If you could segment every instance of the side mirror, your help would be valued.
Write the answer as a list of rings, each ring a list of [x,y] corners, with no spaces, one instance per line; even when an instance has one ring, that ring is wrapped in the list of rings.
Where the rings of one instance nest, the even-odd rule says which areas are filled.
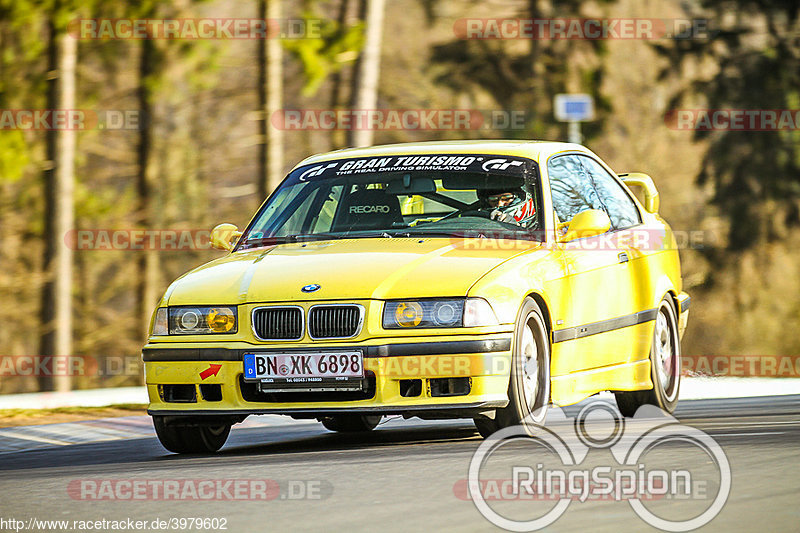
[[[629,173],[625,174],[618,174],[627,187],[640,187],[644,195],[644,207],[647,212],[654,214],[658,212],[660,205],[660,200],[658,192],[651,177],[642,173]]]
[[[233,249],[235,243],[242,234],[234,224],[226,223],[222,223],[213,228],[210,234],[210,243],[212,247],[222,250],[229,251]]]
[[[577,239],[602,234],[608,231],[611,225],[611,221],[606,213],[600,210],[589,209],[581,212],[574,216],[570,222],[566,234],[559,240],[562,242],[568,242]]]

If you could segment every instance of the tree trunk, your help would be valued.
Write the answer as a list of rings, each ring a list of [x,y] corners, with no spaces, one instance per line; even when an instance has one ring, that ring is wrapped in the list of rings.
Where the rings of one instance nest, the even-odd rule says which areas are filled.
[[[360,55],[356,73],[356,89],[353,108],[360,111],[376,109],[380,64],[383,19],[384,15],[384,0],[367,0],[365,20],[366,28],[364,47]],[[355,147],[373,145],[374,133],[372,129],[362,127],[351,130],[350,145]]]
[[[73,343],[72,328],[72,249],[65,245],[64,237],[74,226],[74,181],[75,131],[66,129],[49,130],[47,137],[47,158],[49,166],[44,174],[46,205],[44,266],[46,278],[42,294],[41,321],[43,329],[40,341],[41,355],[72,356]],[[75,110],[75,75],[77,55],[77,40],[51,22],[50,33],[48,74],[48,109]],[[68,391],[71,387],[71,378],[67,375],[41,376],[38,381],[40,390]]]
[[[536,84],[538,75],[542,74],[543,70],[539,63],[540,40],[536,38],[530,39],[529,49],[528,71],[529,81],[532,90]],[[527,17],[533,21],[542,19],[541,11],[539,7],[539,0],[529,0]]]
[[[360,52],[357,57],[350,76],[350,92],[348,105],[352,109],[356,109],[356,103],[359,91],[359,74],[363,60],[363,53]],[[358,21],[363,22],[366,18],[367,6],[368,0],[358,0],[357,11],[357,17]],[[352,146],[353,138],[352,129],[347,134],[347,144]]]
[[[154,229],[156,209],[153,205],[154,199],[152,188],[153,179],[152,156],[152,123],[153,111],[152,94],[148,85],[155,70],[156,53],[154,41],[146,38],[141,41],[142,45],[139,67],[139,77],[138,98],[140,117],[139,143],[138,149],[137,196],[137,222],[141,229]],[[157,303],[160,272],[159,250],[143,250],[138,259],[137,309],[137,330],[146,335],[153,309]]]
[[[343,69],[338,69],[332,75],[330,99],[330,109],[335,110],[339,109],[342,105]],[[348,0],[340,0],[337,21],[338,28],[343,31],[347,22],[347,17],[350,1]],[[346,141],[346,138],[343,131],[339,129],[334,129],[330,135],[330,149],[335,150],[343,147]]]
[[[281,0],[259,0],[259,18],[268,20],[268,31],[267,38],[259,42],[258,88],[260,109],[264,116],[261,122],[261,135],[262,141],[259,159],[259,201],[263,201],[283,180],[283,132],[271,125],[272,115],[282,109],[283,78],[282,65],[283,57],[279,35],[280,31],[276,27],[282,16]]]

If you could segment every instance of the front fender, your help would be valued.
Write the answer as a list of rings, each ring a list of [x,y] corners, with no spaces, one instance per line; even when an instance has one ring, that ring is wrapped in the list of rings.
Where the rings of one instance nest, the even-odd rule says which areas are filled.
[[[469,296],[485,298],[491,304],[501,324],[514,324],[520,307],[526,296],[534,293],[539,295],[544,301],[551,315],[558,312],[561,305],[565,305],[567,300],[559,301],[559,294],[567,295],[564,285],[563,261],[560,250],[546,249],[539,249],[515,257],[491,270],[474,283],[468,292]]]

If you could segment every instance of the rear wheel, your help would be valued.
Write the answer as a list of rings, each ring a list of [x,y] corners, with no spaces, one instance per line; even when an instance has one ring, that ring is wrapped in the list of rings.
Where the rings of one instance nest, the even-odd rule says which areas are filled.
[[[522,424],[528,434],[533,434],[537,426],[544,423],[550,395],[550,344],[544,319],[537,303],[528,297],[524,302],[515,327],[513,352],[508,394],[510,403],[505,407],[496,411],[494,419],[484,418],[474,418],[475,425],[481,435],[486,438],[499,429]]]
[[[652,389],[644,391],[615,392],[616,401],[621,413],[627,417],[632,417],[641,405],[654,405],[665,411],[672,413],[677,405],[680,382],[681,359],[680,342],[675,311],[669,297],[663,299],[659,306],[654,328],[654,334],[650,354]]]
[[[153,419],[155,430],[158,438],[164,448],[175,453],[212,453],[217,451],[225,444],[230,432],[231,424],[213,425],[194,425],[194,422],[180,420],[178,417],[167,417],[155,415]]]
[[[341,415],[334,415],[321,418],[320,421],[327,430],[339,432],[363,432],[370,431],[378,425],[382,417],[379,415],[343,414]]]

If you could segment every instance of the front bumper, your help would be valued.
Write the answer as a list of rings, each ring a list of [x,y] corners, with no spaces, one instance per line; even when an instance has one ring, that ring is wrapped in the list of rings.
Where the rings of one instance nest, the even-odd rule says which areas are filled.
[[[394,342],[378,339],[368,343],[317,343],[300,346],[253,345],[248,343],[229,343],[224,346],[206,343],[150,343],[142,351],[150,404],[148,412],[154,415],[193,415],[240,416],[252,414],[285,414],[301,418],[343,412],[355,412],[443,417],[472,416],[478,412],[506,406],[511,353],[511,333],[501,335],[480,335],[427,338],[404,338]],[[361,394],[347,392],[262,394],[254,383],[243,382],[243,354],[250,352],[287,352],[308,353],[333,350],[361,350],[364,355],[364,365],[369,385]],[[164,393],[179,385],[182,391],[179,400]],[[450,378],[458,379],[458,387],[449,389]]]
[[[678,318],[679,323],[678,327],[679,331],[679,336],[682,340],[688,323],[689,311],[691,300],[690,296],[685,292],[681,292],[678,297],[679,319]]]

